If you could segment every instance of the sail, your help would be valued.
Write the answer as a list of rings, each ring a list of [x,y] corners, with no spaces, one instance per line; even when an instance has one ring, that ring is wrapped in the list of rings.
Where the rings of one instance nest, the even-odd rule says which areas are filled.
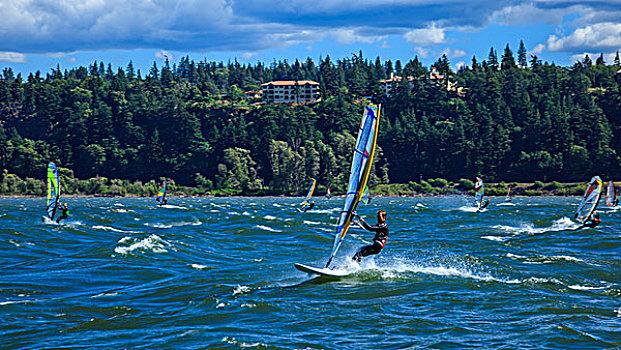
[[[582,200],[579,205],[574,217],[583,223],[587,220],[596,208],[601,196],[602,189],[603,183],[599,176],[594,176],[591,180],[586,190]]]
[[[54,219],[55,214],[58,204],[60,197],[60,183],[59,179],[58,170],[54,163],[50,162],[48,165],[47,176],[47,214],[50,220]]]
[[[508,190],[505,200],[505,202],[510,202],[511,200],[511,191],[512,187],[510,184]]]
[[[166,181],[162,181],[162,182],[159,188],[157,196],[157,199],[156,199],[159,204],[163,204],[166,194]]]
[[[478,177],[476,178],[475,189],[475,202],[476,206],[480,209],[483,202],[484,190],[484,183],[482,179],[483,178]]]
[[[381,105],[369,104],[365,108],[359,129],[353,156],[348,185],[344,206],[339,216],[337,224],[337,230],[331,254],[325,268],[327,268],[338,251],[349,228],[352,219],[356,212],[357,206],[361,198],[369,177],[378,134]]]
[[[326,196],[324,196],[328,199],[332,198],[331,197],[331,189],[329,186],[326,193]]]
[[[316,185],[316,179],[312,178],[311,179],[308,191],[306,197],[304,201],[300,203],[302,207],[300,208],[302,209],[308,205],[315,189]]]
[[[365,204],[369,204],[370,200],[371,200],[369,192],[368,185],[366,185],[362,195],[361,201]]]
[[[613,181],[610,180],[608,183],[606,195],[606,204],[609,206],[614,206],[614,202],[616,198],[615,187]]]

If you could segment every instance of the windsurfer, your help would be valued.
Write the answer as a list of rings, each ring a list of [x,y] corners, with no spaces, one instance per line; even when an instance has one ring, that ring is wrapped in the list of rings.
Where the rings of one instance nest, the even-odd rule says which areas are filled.
[[[386,221],[387,212],[383,210],[379,210],[377,215],[378,225],[370,225],[367,223],[360,217],[356,215],[359,220],[353,221],[353,224],[358,224],[364,229],[375,233],[373,244],[367,245],[360,248],[353,257],[352,260],[360,262],[362,258],[370,255],[379,254],[384,247],[388,238],[389,230]]]
[[[480,209],[484,209],[485,208],[489,205],[490,201],[489,197],[481,206]]]
[[[56,222],[59,223],[60,223],[60,221],[68,218],[68,213],[69,211],[67,203],[63,203],[65,204],[59,204],[57,209],[62,211],[60,218],[59,216]]]
[[[601,220],[599,214],[594,212],[594,214],[585,220],[582,226],[581,226],[577,229],[588,228],[594,228],[601,223]]]
[[[304,209],[304,213],[305,212],[314,208],[315,204],[315,202],[313,201]]]

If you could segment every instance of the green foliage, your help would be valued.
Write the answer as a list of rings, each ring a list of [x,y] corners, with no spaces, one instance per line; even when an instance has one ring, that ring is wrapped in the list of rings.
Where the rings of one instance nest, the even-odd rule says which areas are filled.
[[[458,180],[458,187],[463,190],[465,191],[469,191],[474,189],[474,182],[468,179],[462,178]]]
[[[536,189],[542,189],[544,187],[544,183],[541,181],[535,181],[533,187]]]
[[[0,168],[8,170],[2,178],[2,193],[34,192],[42,188],[26,178],[44,180],[46,163],[53,161],[60,167],[64,193],[95,193],[105,195],[153,195],[157,185],[152,179],[169,178],[172,190],[190,194],[235,193],[303,194],[309,177],[317,178],[321,190],[330,185],[335,193],[345,192],[365,96],[372,96],[383,104],[378,144],[369,183],[374,189],[394,182],[408,185],[385,190],[394,192],[447,193],[454,190],[472,191],[472,174],[485,174],[485,181],[586,181],[595,173],[611,178],[621,178],[621,97],[619,93],[618,58],[608,66],[603,57],[585,58],[571,67],[562,67],[533,58],[527,62],[525,45],[521,41],[515,56],[508,44],[500,54],[492,47],[484,61],[473,59],[473,65],[452,73],[447,56],[440,57],[433,66],[451,80],[428,81],[430,71],[415,58],[407,62],[383,61],[378,57],[368,61],[360,52],[346,59],[333,61],[328,55],[315,64],[311,58],[293,63],[282,61],[270,65],[193,61],[186,57],[174,64],[155,65],[146,76],[138,74],[132,63],[117,72],[101,70],[102,62],[65,71],[54,70],[44,76],[38,72],[23,80],[8,68],[0,75]],[[319,81],[322,101],[311,105],[248,103],[242,92],[258,89],[265,81],[298,79]],[[388,96],[383,92],[378,81],[393,74],[415,77],[397,82]],[[535,188],[570,193],[573,189],[552,188],[551,184]],[[506,189],[506,183],[490,191]],[[454,82],[460,90],[451,89]]]

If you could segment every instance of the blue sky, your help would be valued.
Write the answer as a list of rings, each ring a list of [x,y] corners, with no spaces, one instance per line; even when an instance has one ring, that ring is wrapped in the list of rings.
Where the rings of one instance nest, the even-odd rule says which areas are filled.
[[[501,55],[507,43],[515,53],[522,39],[529,53],[560,65],[570,65],[586,53],[596,57],[603,52],[607,62],[611,63],[617,50],[621,50],[621,0],[595,1],[551,0],[517,1],[397,0],[154,0],[0,0],[0,68],[9,67],[23,74],[39,70],[45,73],[58,65],[64,69],[100,61],[124,68],[129,61],[146,73],[154,61],[161,63],[167,56],[174,62],[187,55],[194,60],[225,61],[237,59],[241,63],[271,62],[275,60],[318,59],[327,55],[334,59],[348,57],[362,49],[365,57],[407,61],[417,55],[427,67],[445,52],[453,67],[470,63],[473,55],[480,61],[486,58],[492,45]]]

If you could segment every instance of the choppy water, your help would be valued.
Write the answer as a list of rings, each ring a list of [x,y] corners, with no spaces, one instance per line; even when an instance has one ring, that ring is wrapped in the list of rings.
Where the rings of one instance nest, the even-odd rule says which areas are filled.
[[[72,348],[79,349],[167,349],[287,349],[520,348],[613,348],[621,346],[621,213],[601,208],[603,222],[597,229],[572,231],[578,225],[571,220],[577,198],[515,198],[516,206],[496,206],[493,201],[486,213],[473,213],[468,197],[439,198],[376,198],[358,211],[372,223],[377,209],[387,209],[391,235],[383,253],[356,266],[348,262],[356,248],[371,241],[371,234],[357,229],[350,232],[334,265],[358,272],[341,280],[315,279],[293,268],[295,262],[323,266],[332,246],[334,223],[343,199],[316,199],[316,209],[302,215],[293,208],[299,198],[169,198],[169,207],[156,208],[152,199],[69,198],[70,218],[63,226],[42,222],[44,199],[0,199],[0,343],[4,349]],[[119,213],[113,209],[132,209]]]

